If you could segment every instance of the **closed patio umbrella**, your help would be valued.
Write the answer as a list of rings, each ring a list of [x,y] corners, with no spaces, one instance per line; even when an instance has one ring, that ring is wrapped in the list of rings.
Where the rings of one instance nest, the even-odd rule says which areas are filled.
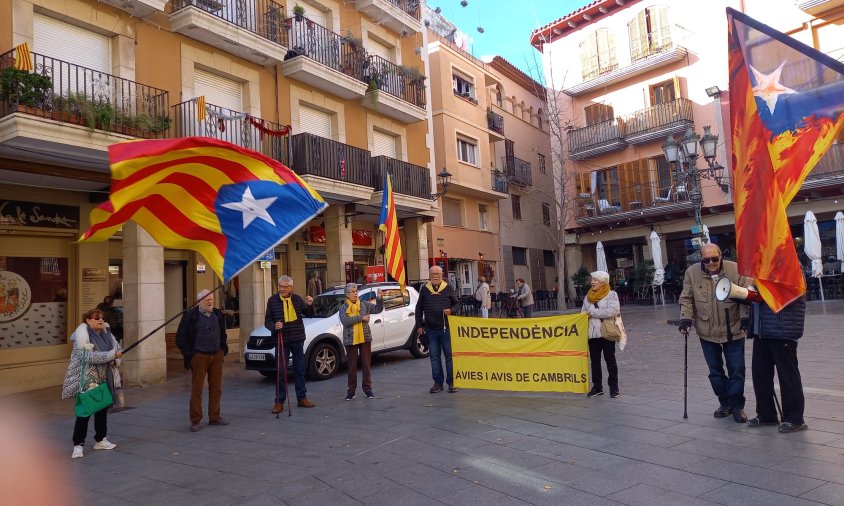
[[[654,231],[652,231],[649,236],[652,256],[654,264],[655,270],[653,282],[654,285],[659,285],[660,291],[660,296],[663,305],[665,304],[663,291],[664,275],[664,265],[662,256],[660,240],[658,234]],[[656,299],[655,289],[654,291],[654,299]]]
[[[596,246],[597,260],[597,271],[603,271],[608,272],[607,262],[603,245],[601,241],[598,241]]]
[[[823,273],[822,248],[820,236],[817,224],[817,219],[811,211],[807,211],[804,221],[804,252],[811,261],[811,276],[818,278],[819,288],[821,300],[824,301],[823,287],[821,283],[821,277]]]
[[[702,227],[702,235],[703,233],[705,243],[709,243],[710,241],[710,236],[708,227],[704,224]]]
[[[835,216],[836,228],[836,257],[838,261],[844,261],[844,213],[838,211]]]

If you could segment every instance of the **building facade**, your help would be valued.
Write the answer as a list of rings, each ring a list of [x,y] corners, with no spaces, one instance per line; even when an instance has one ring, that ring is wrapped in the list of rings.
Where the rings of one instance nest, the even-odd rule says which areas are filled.
[[[304,293],[309,279],[319,279],[322,288],[364,279],[365,267],[383,262],[382,241],[377,225],[385,172],[392,175],[409,277],[427,277],[428,255],[425,224],[438,214],[430,198],[436,187],[431,168],[426,43],[419,2],[400,0],[327,0],[231,2],[175,0],[94,1],[12,0],[0,4],[0,233],[0,280],[8,293],[0,323],[0,394],[60,384],[71,345],[66,340],[84,312],[112,295],[122,309],[124,346],[153,330],[191,303],[197,290],[216,287],[220,282],[197,253],[162,248],[132,222],[107,243],[79,244],[74,241],[88,227],[90,210],[107,198],[110,181],[106,149],[111,143],[139,138],[211,136],[261,152],[290,166],[324,197],[330,208],[272,252],[266,263],[247,268],[216,297],[229,322],[232,350],[263,322],[264,301],[274,290],[276,275],[293,275],[297,292]],[[167,334],[176,330],[176,318],[125,358],[125,377],[130,385],[161,381],[166,377]],[[30,73],[13,68],[18,45],[28,44],[34,68]],[[205,115],[199,114],[197,97],[204,97]]]

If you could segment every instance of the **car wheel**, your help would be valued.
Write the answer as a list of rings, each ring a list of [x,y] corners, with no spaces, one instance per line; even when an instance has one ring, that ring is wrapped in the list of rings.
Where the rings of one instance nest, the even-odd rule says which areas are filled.
[[[329,379],[336,373],[339,368],[340,362],[340,357],[336,348],[331,344],[327,342],[323,342],[315,345],[309,356],[308,367],[308,375],[311,380],[319,381]]]
[[[420,335],[415,333],[411,339],[411,344],[409,349],[413,357],[418,358],[424,358],[428,357],[429,353],[429,349],[427,344],[423,343]]]
[[[272,379],[276,378],[276,371],[262,371],[264,370],[258,372],[263,376],[267,378],[272,378]]]

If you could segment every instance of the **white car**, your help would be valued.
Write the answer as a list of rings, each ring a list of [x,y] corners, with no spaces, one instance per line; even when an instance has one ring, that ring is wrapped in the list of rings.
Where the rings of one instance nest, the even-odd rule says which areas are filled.
[[[407,348],[415,358],[428,357],[428,348],[419,339],[415,331],[415,308],[419,293],[411,287],[407,287],[407,293],[403,296],[397,283],[378,283],[359,286],[359,297],[367,302],[375,298],[377,290],[381,290],[384,301],[384,311],[371,316],[369,323],[372,334],[372,354],[381,353]],[[304,351],[307,376],[312,380],[323,380],[332,377],[345,361],[345,349],[342,343],[342,327],[337,312],[345,297],[344,288],[334,288],[314,298],[315,317],[303,319],[306,335]],[[275,377],[277,337],[262,325],[253,331],[244,350],[246,369],[258,371],[266,377]]]

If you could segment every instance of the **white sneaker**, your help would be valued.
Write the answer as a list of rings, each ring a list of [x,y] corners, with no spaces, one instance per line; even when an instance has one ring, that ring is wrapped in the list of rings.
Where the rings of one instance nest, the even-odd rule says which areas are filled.
[[[74,446],[71,458],[73,459],[82,458],[83,456],[83,446],[81,445],[78,445]]]
[[[98,442],[95,442],[94,447],[93,445],[94,450],[110,450],[115,449],[117,445],[112,443],[107,440],[107,438],[102,438],[104,439]]]

